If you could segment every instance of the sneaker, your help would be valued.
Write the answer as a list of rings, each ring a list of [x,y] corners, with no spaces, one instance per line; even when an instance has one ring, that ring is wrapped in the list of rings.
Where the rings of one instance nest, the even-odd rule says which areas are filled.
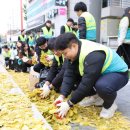
[[[111,107],[108,109],[106,109],[103,107],[100,113],[100,117],[108,119],[114,116],[114,114],[117,109],[117,106],[114,102]]]
[[[104,102],[103,99],[101,99],[97,94],[93,96],[86,97],[80,102],[79,103],[80,106],[85,106],[83,107],[88,106],[94,105],[97,106],[102,106],[103,102]]]

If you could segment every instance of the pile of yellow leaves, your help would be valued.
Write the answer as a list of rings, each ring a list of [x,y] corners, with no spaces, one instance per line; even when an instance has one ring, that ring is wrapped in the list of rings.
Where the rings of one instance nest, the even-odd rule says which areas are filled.
[[[32,59],[32,64],[34,65],[38,63],[37,60],[36,56],[34,56],[30,59]]]
[[[52,65],[52,61],[47,61],[47,54],[42,51],[41,53],[42,53],[40,58],[40,62],[44,64],[46,67],[50,67]]]
[[[73,123],[77,123],[81,125],[94,127],[95,128],[98,130],[130,130],[130,121],[125,118],[125,117],[120,114],[122,113],[116,112],[116,113],[113,118],[106,120],[108,119],[103,119],[99,117],[99,112],[100,114],[101,108],[99,107],[93,107],[95,106],[87,107],[86,108],[76,105],[71,109],[67,115],[67,117],[63,119],[57,119],[55,115],[56,108],[53,104],[54,100],[59,96],[53,91],[51,92],[50,97],[49,97],[45,99],[41,99],[40,96],[41,91],[38,89],[33,90],[35,91],[30,92],[28,88],[28,82],[29,82],[28,78],[28,74],[22,73],[16,73],[12,71],[10,73],[14,78],[17,83],[24,91],[28,96],[32,102],[34,102],[37,106],[39,110],[45,118],[51,125],[54,130],[71,130],[70,124]]]
[[[14,87],[11,81],[7,75],[0,73],[0,129],[3,130],[43,130],[43,122],[41,120],[37,119],[34,118],[33,115],[31,103],[30,101],[25,95],[15,94],[10,93],[10,90]]]

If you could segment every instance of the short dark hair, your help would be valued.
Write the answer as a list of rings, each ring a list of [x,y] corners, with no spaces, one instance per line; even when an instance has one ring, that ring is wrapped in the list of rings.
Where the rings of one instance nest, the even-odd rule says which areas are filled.
[[[46,23],[50,23],[51,24],[52,23],[51,20],[47,20]]]
[[[4,49],[8,49],[10,48],[6,45],[4,45],[3,47]]]
[[[80,11],[80,10],[84,12],[88,11],[87,10],[87,7],[85,3],[83,2],[80,2],[76,3],[76,4],[74,8],[74,11]]]
[[[36,41],[36,45],[39,46],[44,45],[47,41],[47,39],[43,37],[39,37]]]
[[[74,43],[78,44],[79,42],[78,38],[72,33],[71,32],[67,32],[69,33],[65,33],[60,35],[56,38],[55,44],[55,48],[53,49],[58,50],[63,50],[69,47],[70,47],[71,43]]]
[[[54,38],[50,38],[48,41],[48,48],[49,50],[53,50],[54,49],[56,37],[52,37]]]
[[[68,22],[70,22],[74,23],[74,20],[71,18],[70,18],[66,21]]]
[[[25,31],[25,29],[24,29],[20,31],[22,32],[21,33]]]

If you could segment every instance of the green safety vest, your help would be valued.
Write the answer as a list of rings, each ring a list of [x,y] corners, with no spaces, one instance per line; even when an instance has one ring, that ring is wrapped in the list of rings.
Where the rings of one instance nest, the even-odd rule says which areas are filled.
[[[28,38],[30,39],[28,40],[32,42],[33,40],[34,42],[34,38],[30,36]]]
[[[70,32],[72,32],[72,28],[67,26],[68,25],[64,25],[65,29],[65,33]]]
[[[75,36],[77,36],[77,32],[73,30],[74,31],[72,31],[74,35],[75,33]]]
[[[50,28],[49,32],[47,28],[48,27],[44,27],[42,28],[43,32],[43,36],[46,38],[51,38],[53,35],[53,30]]]
[[[52,51],[50,50],[49,50],[46,52],[44,52],[42,49],[41,54],[43,53],[46,53],[48,55],[52,55]]]
[[[84,17],[86,22],[86,30],[87,28],[86,33],[86,39],[89,40],[96,40],[96,23],[94,18],[93,15],[88,12],[83,12],[85,13],[82,13],[80,17]]]
[[[24,34],[24,38],[21,34],[19,37],[20,37],[20,41],[25,42],[26,42],[26,36]]]
[[[29,38],[29,42],[28,40],[29,46],[33,46],[34,44],[34,38],[30,36],[27,38]]]
[[[36,35],[36,39],[37,39],[41,36],[38,35]]]
[[[11,55],[11,51],[10,50],[7,52],[3,51],[3,54],[2,52],[3,57],[6,57],[4,58],[9,57],[10,59]]]
[[[58,66],[62,65],[61,64],[58,56],[54,55],[55,58],[58,63]],[[62,54],[62,59],[64,63],[64,56]]]
[[[79,58],[79,71],[81,76],[83,76],[84,72],[84,61],[87,55],[94,51],[96,51],[101,50],[105,52],[106,56],[106,58],[102,69],[102,73],[109,67],[112,61],[113,56],[112,51],[111,49],[107,48],[107,47],[97,43],[93,42],[89,43],[91,42],[87,40],[80,39],[82,43],[81,46],[81,48]]]

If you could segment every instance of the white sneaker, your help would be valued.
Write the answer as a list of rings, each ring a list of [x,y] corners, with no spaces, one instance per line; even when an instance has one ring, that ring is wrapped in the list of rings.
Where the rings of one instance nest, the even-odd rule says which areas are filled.
[[[83,107],[88,106],[94,105],[97,106],[101,106],[103,103],[103,99],[101,99],[97,94],[93,96],[86,97],[80,102],[79,103],[80,106],[85,106]]]
[[[117,106],[114,102],[111,107],[108,109],[106,109],[103,107],[100,113],[100,117],[108,119],[114,116],[114,114],[117,109]]]

